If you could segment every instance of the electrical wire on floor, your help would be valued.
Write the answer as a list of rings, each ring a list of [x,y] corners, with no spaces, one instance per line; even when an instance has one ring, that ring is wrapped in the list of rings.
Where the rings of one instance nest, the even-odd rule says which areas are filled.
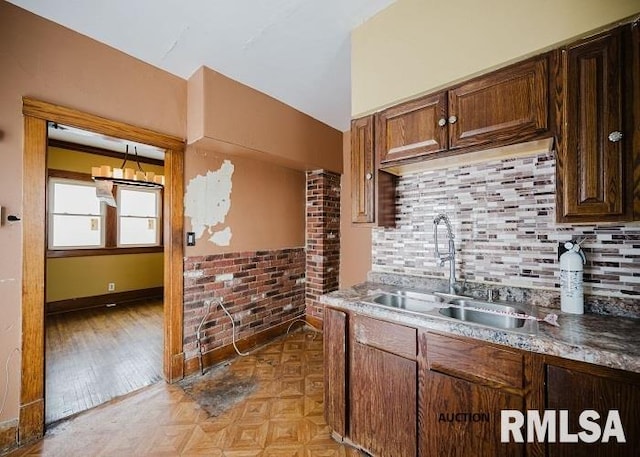
[[[0,404],[0,417],[4,410],[9,390],[9,364],[12,357],[14,353],[20,353],[20,348],[14,348],[9,355],[6,361],[5,366],[5,372],[6,378],[5,387],[5,391],[3,395],[2,401]]]
[[[198,354],[199,370],[200,368],[201,375],[204,375],[203,360],[202,346],[201,337],[201,331],[204,324],[206,320],[210,313],[211,303],[214,300],[205,300],[206,310],[198,327],[196,333],[196,338]],[[215,299],[219,302],[221,302],[221,299]]]
[[[228,317],[232,325],[232,343],[236,353],[240,356],[246,356],[250,355],[250,352],[244,352],[240,351],[236,343],[236,337],[235,333],[236,328],[235,321],[223,303],[223,300],[220,296],[210,300],[205,300],[206,310],[198,327],[196,333],[196,339],[197,345],[199,366],[201,375],[204,375],[203,359],[202,344],[201,340],[202,336],[202,328],[211,312],[211,306],[213,302],[216,302],[223,310]],[[301,318],[297,318],[290,323],[287,329],[286,334],[288,335],[293,325],[298,322],[302,322],[316,333],[313,336],[314,339],[321,331],[305,320]]]
[[[231,322],[232,326],[232,340],[233,346],[237,354],[241,356],[247,356],[251,353],[248,352],[244,353],[239,350],[236,344],[235,337],[235,324],[234,320],[231,315],[228,311],[223,304],[222,300],[220,298],[219,303],[220,306],[229,318]]]
[[[297,318],[292,321],[288,327],[286,332],[287,336],[290,332],[291,327],[296,323],[299,322],[306,324],[304,325],[310,327],[315,333],[313,336],[313,340],[320,333],[322,333],[322,331],[315,327],[304,319],[300,318]]]

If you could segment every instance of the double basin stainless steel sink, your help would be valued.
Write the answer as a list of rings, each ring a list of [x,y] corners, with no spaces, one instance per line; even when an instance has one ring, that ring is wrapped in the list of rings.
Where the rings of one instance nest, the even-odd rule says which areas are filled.
[[[409,312],[445,318],[499,329],[503,329],[525,333],[535,333],[537,329],[537,321],[533,319],[528,319],[523,316],[532,316],[532,307],[522,304],[516,304],[508,302],[494,302],[463,296],[436,292],[432,293],[425,293],[407,290],[397,290],[392,292],[387,292],[376,295],[371,301],[376,304],[388,307],[405,310]]]

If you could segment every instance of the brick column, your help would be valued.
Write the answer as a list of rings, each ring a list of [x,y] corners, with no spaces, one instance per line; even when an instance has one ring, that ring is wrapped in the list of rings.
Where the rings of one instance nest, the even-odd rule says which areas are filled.
[[[307,181],[306,246],[306,315],[321,320],[323,316],[323,308],[317,299],[321,295],[338,289],[339,279],[340,229],[340,175],[324,170],[307,171]]]

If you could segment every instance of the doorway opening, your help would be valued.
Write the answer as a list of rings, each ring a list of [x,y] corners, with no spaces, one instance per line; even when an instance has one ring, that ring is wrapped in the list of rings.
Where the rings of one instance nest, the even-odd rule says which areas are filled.
[[[183,289],[183,160],[184,142],[179,138],[61,106],[25,97],[23,101],[24,131],[23,174],[23,208],[22,221],[23,229],[22,308],[22,361],[19,430],[20,442],[26,442],[40,437],[44,434],[45,411],[45,327],[47,227],[47,152],[48,142],[47,127],[49,122],[65,125],[95,133],[125,140],[147,144],[165,151],[165,187],[162,205],[163,273],[163,289],[162,373],[165,380],[173,382],[183,377],[182,329],[183,325],[182,293]]]
[[[162,205],[163,187],[151,186],[147,178],[164,177],[164,150],[50,122],[47,129],[47,239],[45,305],[45,424],[48,425],[156,382],[162,379],[163,269]],[[92,179],[92,172],[109,166],[118,175],[126,166],[129,175],[141,170],[143,181],[107,183],[108,192],[100,192],[102,183]],[[135,150],[133,158],[127,153]]]

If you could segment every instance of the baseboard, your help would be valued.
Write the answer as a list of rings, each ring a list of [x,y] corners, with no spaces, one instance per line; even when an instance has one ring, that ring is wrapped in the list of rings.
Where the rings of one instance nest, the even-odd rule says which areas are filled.
[[[53,314],[99,307],[114,303],[119,304],[148,299],[163,298],[164,287],[155,287],[153,288],[141,289],[128,291],[118,292],[100,295],[55,301],[46,303],[45,308],[46,314]]]
[[[18,429],[18,418],[10,420],[0,423],[0,455],[2,455],[13,449],[17,447]]]
[[[279,336],[285,334],[290,325],[297,320],[304,319],[304,316],[298,316],[275,326],[235,342],[240,352],[245,352],[258,346],[265,344]],[[237,355],[232,344],[230,344],[207,352],[203,355],[202,360],[204,368],[210,367],[232,358]],[[184,375],[187,376],[195,373],[199,371],[199,367],[198,356],[184,361]]]
[[[323,330],[323,320],[317,317],[310,315],[305,315],[305,320],[311,325],[319,330]]]
[[[42,398],[34,401],[28,404],[20,406],[20,412],[18,434],[18,442],[20,446],[42,438],[44,434],[44,399]]]

